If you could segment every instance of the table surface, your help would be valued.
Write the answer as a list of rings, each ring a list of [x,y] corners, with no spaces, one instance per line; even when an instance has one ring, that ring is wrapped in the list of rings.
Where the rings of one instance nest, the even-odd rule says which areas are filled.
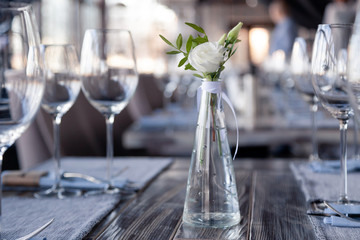
[[[289,161],[280,159],[268,160],[235,160],[234,164],[236,175],[241,215],[241,221],[239,225],[226,229],[204,228],[192,227],[182,223],[182,215],[190,160],[180,158],[175,160],[173,164],[159,175],[136,194],[120,202],[110,214],[90,232],[86,239],[199,239],[315,239],[313,227],[306,214],[306,203],[305,198],[289,168]]]

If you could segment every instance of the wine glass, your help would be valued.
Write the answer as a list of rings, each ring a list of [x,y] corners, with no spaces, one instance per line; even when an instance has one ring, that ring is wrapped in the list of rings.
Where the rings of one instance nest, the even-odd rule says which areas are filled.
[[[357,14],[354,26],[353,27],[353,32],[350,41],[348,51],[348,63],[347,67],[348,81],[347,88],[351,105],[352,105],[354,111],[355,119],[354,125],[355,135],[359,135],[360,117],[360,70],[359,66],[360,62],[360,31],[360,14]],[[355,141],[356,146],[355,157],[356,160],[359,160],[359,145],[358,138],[356,138]]]
[[[135,53],[133,41],[130,31],[117,29],[90,29],[85,32],[81,53],[80,68],[82,79],[82,88],[86,97],[93,106],[105,117],[106,123],[107,147],[106,151],[107,167],[107,185],[101,192],[111,194],[121,191],[111,183],[112,174],[113,150],[113,124],[115,115],[120,113],[125,107],[134,93],[138,83],[138,75],[136,66]]]
[[[79,75],[79,62],[75,47],[70,44],[58,44],[54,45],[42,45],[42,52],[44,59],[45,85],[45,91],[41,106],[52,117],[54,142],[53,156],[55,163],[55,183],[51,188],[34,194],[35,198],[56,197],[62,199],[66,197],[78,196],[81,194],[81,190],[71,189],[66,189],[61,186],[61,176],[60,145],[60,126],[63,115],[71,108],[77,97],[81,87],[81,83]]]
[[[305,39],[301,37],[297,37],[294,42],[292,51],[290,64],[292,77],[295,83],[295,88],[301,95],[305,101],[310,107],[311,118],[312,134],[312,152],[309,157],[309,161],[319,161],[317,134],[316,113],[318,109],[318,100],[316,96],[312,85],[311,78],[311,53],[312,49],[313,39]]]
[[[13,144],[27,128],[38,111],[44,91],[43,64],[41,59],[39,34],[36,21],[31,6],[27,4],[22,3],[0,2],[0,174],[3,155],[7,148]],[[0,177],[0,222],[1,220],[1,179]]]
[[[312,59],[312,72],[313,76],[312,81],[315,92],[320,102],[331,114],[335,118],[339,120],[340,130],[340,146],[341,168],[341,188],[340,197],[337,202],[341,204],[345,204],[349,203],[347,189],[347,128],[349,119],[353,116],[353,110],[350,104],[346,89],[347,75],[347,50],[352,30],[352,24],[321,24],[318,27],[315,37]]]

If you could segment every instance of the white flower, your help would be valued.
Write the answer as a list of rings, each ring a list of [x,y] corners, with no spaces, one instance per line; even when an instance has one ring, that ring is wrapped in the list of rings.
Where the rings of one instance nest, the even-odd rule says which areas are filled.
[[[224,54],[226,50],[223,46],[215,42],[206,42],[197,46],[193,49],[191,51],[188,58],[189,62],[196,70],[201,72],[204,73],[213,73],[217,71],[223,62],[224,60]]]

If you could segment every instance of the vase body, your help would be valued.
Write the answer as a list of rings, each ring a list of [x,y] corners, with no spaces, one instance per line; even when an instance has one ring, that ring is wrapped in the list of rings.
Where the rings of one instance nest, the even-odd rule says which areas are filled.
[[[225,116],[222,103],[221,93],[211,93],[204,91],[202,92],[198,112],[198,117],[194,147],[192,152],[191,163],[189,171],[183,217],[183,221],[188,224],[206,227],[229,227],[238,224],[240,220],[240,215],[238,197],[236,186],[236,182],[230,149],[227,138],[227,132],[225,124]]]

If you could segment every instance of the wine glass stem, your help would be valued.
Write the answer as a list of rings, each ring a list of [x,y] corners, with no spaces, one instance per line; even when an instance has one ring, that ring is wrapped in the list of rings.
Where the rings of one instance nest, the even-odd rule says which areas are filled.
[[[3,153],[4,152],[0,152],[0,226],[1,224],[2,207],[2,202],[1,204],[2,200],[2,179],[1,175],[2,169]],[[1,230],[1,225],[0,228]]]
[[[312,153],[310,161],[311,160],[318,160],[319,158],[318,153],[318,149],[317,132],[317,126],[316,117],[316,113],[318,109],[318,105],[315,103],[316,104],[312,104],[310,110],[311,114],[312,134]]]
[[[53,125],[54,145],[54,150],[55,170],[55,185],[56,189],[59,189],[60,187],[61,174],[60,153],[60,148],[59,150],[60,142],[60,129],[61,117],[57,115],[54,115],[53,120]]]
[[[359,126],[357,121],[355,119],[354,124],[354,156],[355,154],[354,158],[355,160],[359,160],[360,156],[359,141]]]
[[[2,214],[2,178],[1,176],[2,172],[2,168],[3,156],[8,147],[6,146],[2,146],[4,147],[0,147],[0,229],[1,231],[1,226],[2,222],[1,218]]]
[[[110,114],[105,116],[106,120],[106,127],[107,145],[106,155],[107,161],[107,180],[109,184],[111,182],[112,172],[113,152],[113,126],[115,114]]]
[[[340,144],[341,164],[341,171],[342,187],[339,201],[342,202],[346,202],[348,201],[347,194],[347,131],[348,119],[344,120],[340,120]]]

